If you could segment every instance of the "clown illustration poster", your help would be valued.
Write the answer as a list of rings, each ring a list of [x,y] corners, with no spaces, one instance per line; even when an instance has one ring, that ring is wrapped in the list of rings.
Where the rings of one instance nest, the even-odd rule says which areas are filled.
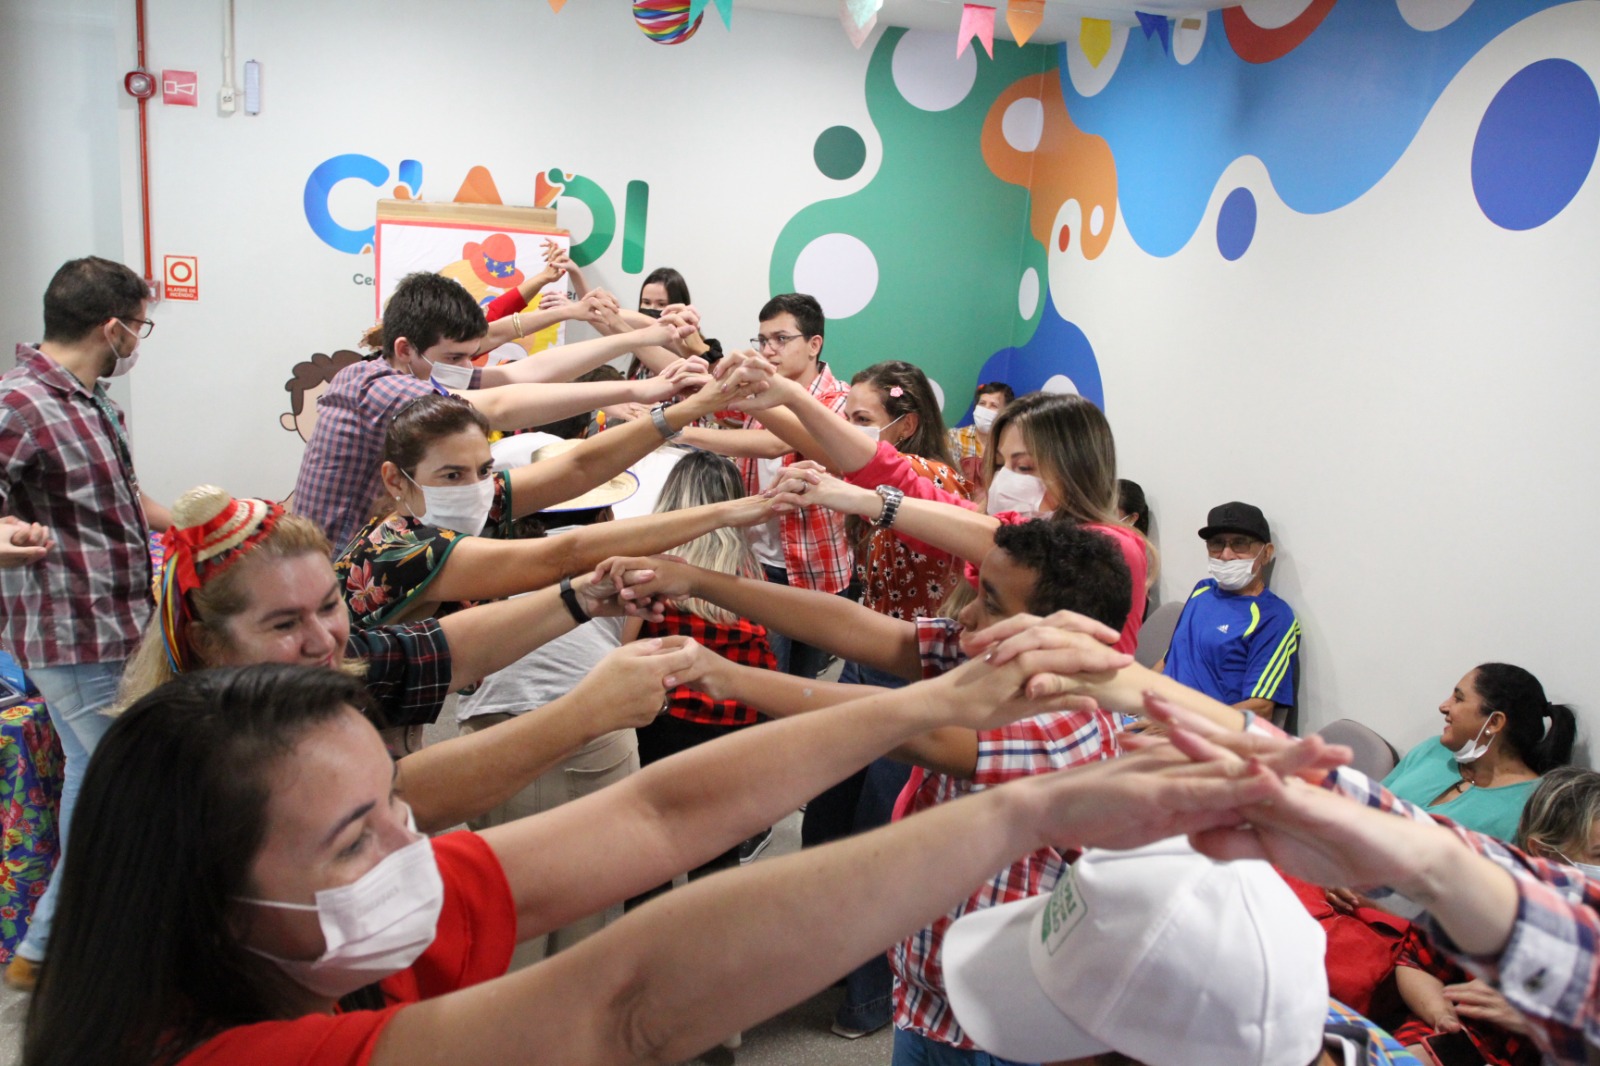
[[[382,200],[377,207],[375,283],[378,315],[403,276],[416,271],[431,271],[456,280],[485,308],[497,297],[538,274],[545,267],[547,246],[552,242],[564,253],[570,249],[570,235],[556,225],[555,212],[549,208],[457,203],[430,203],[406,200]],[[491,364],[517,358],[562,343],[564,323],[559,322],[488,353],[486,362]],[[542,294],[568,294],[568,282],[564,277],[543,287],[529,302],[528,310],[536,310]]]

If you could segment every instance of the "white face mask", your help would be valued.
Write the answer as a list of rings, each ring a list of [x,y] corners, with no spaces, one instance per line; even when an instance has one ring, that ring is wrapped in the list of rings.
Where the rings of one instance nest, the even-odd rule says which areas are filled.
[[[1024,514],[1037,514],[1042,507],[1045,494],[1045,485],[1041,478],[1034,475],[1017,473],[1005,467],[1000,467],[995,472],[988,491],[987,508],[989,515],[998,514],[1005,511],[1014,511]]]
[[[116,355],[114,367],[103,377],[108,378],[114,378],[126,375],[133,369],[139,358],[141,348],[139,335],[119,320],[115,320],[117,325],[134,337],[135,341],[134,346],[126,355]]]
[[[423,523],[467,535],[481,535],[493,505],[495,490],[495,475],[467,485],[445,486],[421,486],[408,474],[404,474],[423,493],[425,509],[420,519]]]
[[[1239,558],[1228,560],[1211,558],[1208,565],[1209,575],[1217,581],[1218,587],[1226,591],[1235,591],[1247,587],[1256,577],[1255,558]]]
[[[286,960],[246,945],[246,949],[275,963],[295,982],[320,995],[336,999],[410,967],[434,940],[445,893],[430,841],[421,837],[391,854],[351,884],[317,892],[315,906],[254,899],[239,900],[254,905],[317,913],[326,948],[316,960]]]
[[[1483,735],[1489,724],[1487,719],[1472,741],[1467,742],[1452,752],[1454,759],[1459,763],[1473,762],[1482,757],[1488,751],[1489,741],[1483,739]]]
[[[973,409],[972,417],[975,428],[981,433],[989,433],[998,415],[997,411],[986,407],[978,406]]]
[[[901,420],[904,416],[900,416],[893,420],[889,423],[882,427],[853,424],[855,428],[865,435],[870,440],[876,443],[882,439],[882,432]]]
[[[430,380],[438,385],[448,389],[464,390],[470,387],[474,368],[469,365],[461,365],[430,361]]]

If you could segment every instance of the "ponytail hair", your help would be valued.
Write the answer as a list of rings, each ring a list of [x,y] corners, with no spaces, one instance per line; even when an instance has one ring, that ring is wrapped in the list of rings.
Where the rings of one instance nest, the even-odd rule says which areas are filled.
[[[1487,663],[1477,667],[1472,684],[1480,699],[1485,716],[1498,711],[1505,717],[1504,741],[1536,774],[1570,764],[1576,732],[1575,716],[1568,706],[1550,703],[1539,680],[1522,667],[1501,663]]]

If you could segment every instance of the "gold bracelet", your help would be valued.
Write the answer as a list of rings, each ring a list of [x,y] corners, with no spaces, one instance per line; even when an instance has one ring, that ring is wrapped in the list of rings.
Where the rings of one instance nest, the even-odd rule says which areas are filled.
[[[516,330],[516,334],[519,339],[524,338],[524,332],[520,322],[520,312],[518,312],[513,314],[513,323]]]

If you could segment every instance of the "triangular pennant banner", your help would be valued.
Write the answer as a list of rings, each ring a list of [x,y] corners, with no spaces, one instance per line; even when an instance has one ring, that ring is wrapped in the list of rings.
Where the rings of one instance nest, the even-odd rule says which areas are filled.
[[[548,0],[550,6],[553,12],[558,13],[562,10],[567,0]]]
[[[963,5],[962,19],[958,33],[957,52],[958,57],[963,54],[969,41],[975,36],[984,47],[991,59],[993,58],[993,44],[995,8],[983,5],[968,3]]]
[[[1081,19],[1080,34],[1080,48],[1092,67],[1097,67],[1109,52],[1111,41],[1112,26],[1108,19],[1085,18]]]
[[[875,23],[876,14],[881,9],[883,0],[841,0],[842,18],[847,11],[848,16],[855,26],[869,33],[871,28],[868,23]]]
[[[839,16],[841,24],[854,48],[859,49],[871,34],[876,24],[876,14],[869,15],[864,24],[858,24],[855,20],[855,16],[850,6],[850,0],[839,0]]]
[[[1135,13],[1147,39],[1154,35],[1159,36],[1164,52],[1170,52],[1171,21],[1167,16],[1140,12]]]
[[[706,8],[713,0],[690,0],[688,20],[691,25],[701,17]],[[731,28],[731,19],[733,0],[715,0],[716,7],[725,27]]]
[[[1042,22],[1044,11],[1044,0],[1009,0],[1006,15],[1006,21],[1018,46],[1025,45]]]

